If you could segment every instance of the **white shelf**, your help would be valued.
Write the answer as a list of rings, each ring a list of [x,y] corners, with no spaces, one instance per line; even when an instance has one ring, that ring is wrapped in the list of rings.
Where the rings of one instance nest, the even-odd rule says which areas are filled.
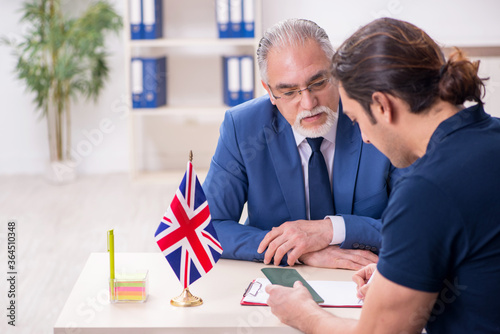
[[[189,47],[212,46],[254,46],[258,41],[254,38],[228,38],[224,39],[212,38],[188,38],[184,39],[172,38],[167,39],[145,40],[130,40],[130,46],[136,48],[153,47],[151,48],[160,47]]]
[[[188,106],[165,106],[154,108],[136,108],[131,110],[132,115],[146,115],[150,116],[159,115],[168,115],[172,116],[187,115],[200,115],[204,114],[219,115],[223,115],[230,107],[223,105],[216,107],[189,106]]]
[[[162,117],[164,116],[192,121],[194,120],[201,123],[207,123],[216,122],[220,124],[222,121],[225,113],[229,108],[228,106],[212,107],[205,107],[175,106],[164,106],[159,108],[131,109],[131,115],[135,117],[148,117],[155,116]]]
[[[262,22],[262,0],[255,0],[255,38],[217,38],[217,26],[215,20],[215,0],[189,0],[185,1],[163,0],[163,38],[148,40],[130,40],[129,1],[126,1],[126,9],[124,14],[125,58],[125,71],[127,94],[131,106],[130,75],[130,59],[135,56],[148,57],[167,56],[167,106],[151,109],[129,109],[130,174],[134,181],[159,182],[172,176],[172,171],[177,178],[180,170],[184,170],[187,159],[186,150],[192,148],[197,159],[196,169],[207,170],[217,142],[219,127],[225,113],[230,107],[223,104],[222,80],[222,61],[218,61],[222,55],[241,54],[251,54],[254,58],[254,84],[255,96],[262,95],[262,91],[256,58],[256,53],[260,39]]]

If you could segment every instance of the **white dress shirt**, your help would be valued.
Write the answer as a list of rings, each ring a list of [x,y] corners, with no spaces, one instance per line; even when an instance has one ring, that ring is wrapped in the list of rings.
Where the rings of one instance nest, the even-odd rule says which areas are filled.
[[[312,150],[305,137],[293,130],[293,132],[301,160],[304,178],[306,205],[306,210],[307,218],[310,219],[309,198],[308,169],[308,165],[309,159],[312,153]],[[327,166],[330,182],[330,187],[332,184],[332,178],[334,158],[335,148],[335,142],[338,119],[337,117],[335,123],[330,130],[325,136],[320,148],[325,160]],[[342,216],[326,216],[331,220],[333,228],[333,237],[330,245],[341,244],[345,239],[345,222]]]

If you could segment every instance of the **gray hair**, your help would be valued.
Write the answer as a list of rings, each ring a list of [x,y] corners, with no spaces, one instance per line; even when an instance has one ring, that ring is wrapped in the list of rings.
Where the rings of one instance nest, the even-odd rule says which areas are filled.
[[[261,78],[266,84],[268,81],[267,73],[268,59],[268,53],[274,48],[280,48],[288,46],[294,46],[305,45],[306,41],[311,40],[317,41],[329,60],[333,58],[334,50],[328,37],[324,29],[320,27],[314,22],[309,20],[292,18],[279,22],[265,31],[263,37],[261,38],[257,52],[257,59]]]

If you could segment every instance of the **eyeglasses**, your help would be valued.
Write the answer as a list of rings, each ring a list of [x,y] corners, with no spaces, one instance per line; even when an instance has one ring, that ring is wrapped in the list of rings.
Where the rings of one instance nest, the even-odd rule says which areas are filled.
[[[307,90],[311,93],[316,93],[321,91],[326,88],[331,79],[332,78],[322,78],[309,84],[306,88],[302,89],[297,89],[291,90],[284,92],[281,96],[276,96],[269,85],[268,86],[271,92],[272,96],[276,99],[282,99],[285,101],[289,102],[294,100],[301,96],[303,91]]]

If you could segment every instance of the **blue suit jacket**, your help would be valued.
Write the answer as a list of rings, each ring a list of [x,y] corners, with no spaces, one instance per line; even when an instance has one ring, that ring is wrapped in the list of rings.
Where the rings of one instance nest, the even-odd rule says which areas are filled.
[[[306,210],[303,173],[300,158],[291,126],[265,95],[228,110],[220,130],[220,138],[207,176],[203,186],[211,212],[212,220],[224,250],[222,257],[234,259],[262,261],[265,255],[256,253],[258,246],[270,229],[287,221],[306,219]],[[393,168],[388,159],[372,145],[363,143],[359,130],[342,111],[340,105],[333,169],[333,190],[336,214],[344,216],[347,237],[341,247],[368,249],[376,252],[380,246],[381,215],[388,202],[390,174]],[[248,218],[243,226],[239,222],[245,203],[247,203]]]

